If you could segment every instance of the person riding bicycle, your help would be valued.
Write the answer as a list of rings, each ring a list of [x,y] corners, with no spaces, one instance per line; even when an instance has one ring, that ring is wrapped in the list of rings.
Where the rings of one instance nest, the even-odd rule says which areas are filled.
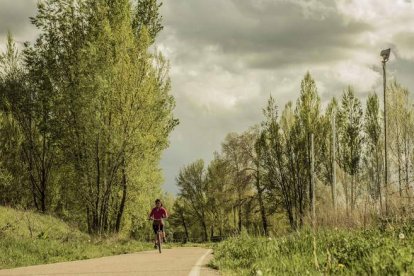
[[[165,243],[165,236],[163,218],[168,218],[168,214],[166,209],[162,206],[162,203],[160,199],[156,199],[155,204],[156,206],[154,207],[149,215],[149,219],[154,221],[153,222],[153,228],[155,235],[155,249],[157,246],[157,235],[159,229],[162,233],[163,240]]]

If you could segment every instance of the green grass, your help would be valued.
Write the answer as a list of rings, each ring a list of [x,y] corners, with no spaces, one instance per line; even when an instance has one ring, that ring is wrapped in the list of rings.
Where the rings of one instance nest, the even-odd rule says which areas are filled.
[[[342,275],[411,275],[414,270],[414,233],[410,227],[400,227],[402,228],[384,231],[376,230],[363,231],[351,230],[323,230],[318,232],[314,238],[311,231],[304,231],[286,236],[272,239],[257,237],[253,237],[243,234],[239,237],[232,238],[215,246],[215,258],[210,265],[215,268],[219,268],[226,275]],[[400,237],[400,233],[404,233],[404,238]],[[317,260],[318,268],[315,261]]]
[[[0,269],[39,264],[59,262],[92,258],[120,254],[135,252],[150,249],[152,249],[152,244],[125,239],[121,239],[114,237],[106,239],[102,239],[92,238],[86,234],[56,218],[31,212],[18,211],[10,208],[0,207]]]

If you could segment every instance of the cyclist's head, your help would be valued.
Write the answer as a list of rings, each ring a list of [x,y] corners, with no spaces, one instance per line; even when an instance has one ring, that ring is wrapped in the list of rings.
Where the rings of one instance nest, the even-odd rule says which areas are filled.
[[[156,199],[155,202],[155,203],[157,207],[161,207],[162,205],[161,200],[160,199]]]

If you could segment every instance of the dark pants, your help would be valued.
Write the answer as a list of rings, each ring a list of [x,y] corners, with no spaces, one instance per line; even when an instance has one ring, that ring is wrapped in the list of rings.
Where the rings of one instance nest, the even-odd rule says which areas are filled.
[[[164,225],[161,225],[153,224],[153,229],[155,234],[159,233],[158,232],[158,229],[163,232]]]

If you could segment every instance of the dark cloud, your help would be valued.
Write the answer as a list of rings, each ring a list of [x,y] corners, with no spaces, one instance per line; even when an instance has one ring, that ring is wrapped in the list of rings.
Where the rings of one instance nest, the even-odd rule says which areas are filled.
[[[303,7],[286,1],[255,1],[227,1],[216,0],[206,1],[195,1],[177,0],[165,3],[166,20],[165,21],[168,28],[165,35],[173,34],[180,41],[189,45],[192,50],[180,52],[179,61],[184,62],[194,60],[194,56],[201,55],[204,48],[208,45],[216,46],[227,58],[226,63],[242,59],[247,67],[270,69],[290,64],[331,61],[347,58],[350,50],[360,46],[352,38],[363,32],[369,31],[371,27],[365,23],[353,22],[345,24],[333,7],[319,10],[320,16],[306,17],[303,11]]]

